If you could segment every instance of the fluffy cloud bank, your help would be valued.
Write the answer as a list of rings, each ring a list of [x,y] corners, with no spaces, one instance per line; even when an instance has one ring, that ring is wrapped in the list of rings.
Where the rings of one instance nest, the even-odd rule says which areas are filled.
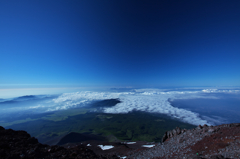
[[[112,107],[104,107],[102,112],[115,114],[122,113],[128,113],[132,111],[143,111],[153,113],[158,113],[165,114],[172,117],[191,124],[197,125],[204,124],[213,125],[213,120],[207,120],[207,118],[203,118],[199,116],[199,114],[191,111],[179,108],[172,106],[169,100],[179,99],[200,98],[214,98],[214,96],[205,96],[202,94],[211,93],[229,93],[238,92],[238,90],[233,91],[221,90],[215,90],[181,91],[163,91],[156,89],[138,89],[131,92],[122,92],[118,93],[108,92],[83,92],[69,93],[63,94],[57,98],[52,101],[57,104],[61,104],[63,109],[64,109],[76,106],[80,106],[86,103],[96,100],[113,99],[118,98],[121,102]]]
[[[71,93],[65,93],[59,96],[55,96],[43,98],[39,96],[34,96],[34,100],[20,101],[16,103],[10,105],[6,102],[12,102],[10,101],[0,101],[0,112],[4,113],[9,112],[24,110],[29,110],[37,112],[44,112],[62,110],[71,108],[78,107],[88,106],[88,104],[94,101],[109,99],[118,99],[122,102],[110,107],[105,107],[103,106],[101,110],[105,113],[119,114],[120,113],[128,113],[132,111],[143,111],[151,113],[158,113],[167,115],[180,120],[184,122],[196,125],[201,125],[206,124],[210,125],[219,124],[225,119],[217,117],[214,119],[192,111],[180,108],[175,107],[171,105],[170,101],[177,99],[183,99],[206,98],[212,98],[217,99],[216,93],[240,94],[240,90],[222,90],[212,89],[196,90],[171,91],[156,89],[136,89],[131,91],[125,92],[96,92],[86,91]]]

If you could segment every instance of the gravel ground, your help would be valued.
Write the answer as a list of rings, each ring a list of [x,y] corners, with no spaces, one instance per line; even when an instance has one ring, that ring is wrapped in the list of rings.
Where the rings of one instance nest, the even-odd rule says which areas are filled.
[[[207,159],[205,158],[218,159],[233,158],[235,159],[240,158],[240,124],[224,124],[226,125],[212,126],[203,125],[191,130],[182,130],[179,128],[166,132],[163,138],[163,143],[154,143],[136,142],[135,144],[119,143],[115,143],[114,148],[103,151],[96,145],[100,144],[95,141],[91,143],[85,143],[85,145],[76,145],[64,147],[39,144],[36,138],[30,136],[26,131],[15,131],[10,129],[6,130],[0,126],[0,158],[20,158],[18,159],[27,158],[76,158],[92,158],[112,159],[126,156],[130,159],[180,159]],[[156,146],[149,148],[144,148],[141,146],[146,144],[150,145],[154,144]],[[94,142],[96,148],[94,149]],[[85,146],[89,144],[92,146]]]
[[[204,158],[240,158],[240,124],[227,124],[213,127],[212,126],[208,127],[207,125],[202,126],[198,126],[197,128],[190,130],[184,130],[179,134],[167,139],[165,142],[157,144],[155,147],[141,152],[129,155],[128,158],[139,159],[150,159],[154,158],[158,159],[165,158],[165,159],[172,158]]]

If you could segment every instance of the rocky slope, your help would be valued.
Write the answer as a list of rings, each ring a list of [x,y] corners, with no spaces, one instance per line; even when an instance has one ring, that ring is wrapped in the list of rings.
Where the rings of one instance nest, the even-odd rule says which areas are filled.
[[[99,158],[119,158],[125,156],[127,158],[142,159],[151,158],[155,159],[178,158],[195,158],[201,159],[210,158],[214,159],[235,158],[240,158],[240,124],[223,124],[225,125],[213,126],[209,126],[205,125],[196,127],[195,129],[189,130],[177,128],[171,131],[166,132],[162,139],[162,143],[149,143],[148,147],[143,147],[147,142],[125,143],[111,143],[114,147],[108,150],[102,150],[97,146],[101,144],[105,145],[110,143],[102,143],[99,141],[91,141],[84,143],[73,143],[64,145],[64,147],[58,146],[52,146],[40,144],[35,138],[30,136],[26,131],[15,131],[10,129],[6,130],[2,127],[0,127],[0,158],[43,158],[47,159],[54,158],[92,158],[90,159]]]
[[[4,128],[0,126],[0,158],[3,159],[30,159],[34,158],[35,159],[59,159],[63,158],[68,159],[96,159],[119,158],[113,155],[111,156],[97,156],[93,151],[89,149],[85,146],[81,145],[76,146],[68,149],[63,147],[57,146],[52,146],[40,144],[36,138],[30,136],[27,132],[23,131],[16,131],[9,129],[4,129]]]
[[[155,147],[148,150],[137,153],[132,154],[127,157],[131,158],[135,158],[139,159],[150,158],[160,159],[171,158],[197,158],[201,159],[210,158],[214,159],[235,158],[240,158],[240,124],[226,124],[222,125],[216,126],[211,126],[203,125],[191,130],[181,130],[179,127],[171,131],[166,132],[162,139],[163,143],[155,146]]]

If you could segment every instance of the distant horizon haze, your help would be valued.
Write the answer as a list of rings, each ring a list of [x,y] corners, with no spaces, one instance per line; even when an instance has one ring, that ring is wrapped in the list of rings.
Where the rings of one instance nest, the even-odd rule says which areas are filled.
[[[93,87],[87,86],[83,87],[85,86],[79,87],[81,86],[61,85],[50,85],[52,84],[46,85],[33,85],[35,84],[29,85],[26,84],[22,85],[17,84],[11,85],[13,84],[9,84],[3,85],[5,84],[0,84],[0,99],[12,98],[30,95],[53,95],[51,94],[59,95],[65,93],[70,93],[88,91],[106,92],[119,91],[128,91],[138,89],[155,89],[159,89],[163,91],[167,91],[194,90],[198,90],[196,89],[202,90],[206,89],[221,90],[240,90],[240,86],[237,87],[233,86],[203,86],[195,87],[191,86],[187,87],[181,86],[183,87],[175,87],[171,86],[167,87],[155,87],[125,86],[91,86]]]

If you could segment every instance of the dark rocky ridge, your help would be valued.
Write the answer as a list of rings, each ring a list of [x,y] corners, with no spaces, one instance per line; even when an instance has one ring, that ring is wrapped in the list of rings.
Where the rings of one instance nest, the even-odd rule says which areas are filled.
[[[113,158],[117,158],[119,157],[113,155],[111,156],[99,156],[94,153],[94,152],[83,145],[79,145],[69,149],[55,145],[56,146],[52,146],[41,144],[40,144],[36,138],[30,136],[27,132],[23,131],[15,131],[11,129],[4,129],[4,128],[0,126],[0,158],[3,159],[43,159],[41,158],[48,159],[62,159],[60,158],[69,159],[102,159]]]
[[[99,141],[88,141],[92,146],[87,148],[86,143],[82,144],[77,144],[73,143],[63,146],[65,147],[57,146],[52,146],[40,144],[36,138],[32,137],[25,131],[15,131],[10,129],[6,130],[0,126],[0,158],[16,159],[21,158],[43,158],[47,159],[54,158],[92,158],[90,159],[99,158],[120,158],[117,156],[127,156],[127,158],[145,159],[146,158],[162,159],[169,158],[182,158],[189,159],[193,158],[202,159],[212,158],[210,159],[240,158],[240,123],[238,124],[227,124],[216,126],[206,126],[208,125],[199,126],[191,130],[177,128],[165,133],[162,139],[163,143],[154,143],[156,147],[150,148],[144,148],[140,146],[147,143],[145,142],[138,142],[132,145],[127,145],[124,143],[102,143]],[[110,144],[114,145],[113,149],[103,151],[99,148],[93,148],[95,143],[96,147],[101,144],[105,145]]]

